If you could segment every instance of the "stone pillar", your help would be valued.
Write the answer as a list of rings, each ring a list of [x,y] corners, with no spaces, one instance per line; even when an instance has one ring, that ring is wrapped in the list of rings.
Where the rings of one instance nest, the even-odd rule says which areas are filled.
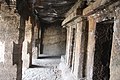
[[[15,80],[22,80],[22,52],[23,42],[25,38],[25,19],[22,17],[20,17],[20,21],[19,34],[18,47],[19,45],[18,52],[18,57],[19,55],[18,59],[17,70],[17,79]]]
[[[30,49],[30,45],[32,34],[31,35],[32,32],[31,31],[32,25],[30,21],[30,17],[29,20],[25,22],[25,27],[26,25],[25,30],[25,38],[23,42],[22,53],[23,67],[22,65],[23,73],[25,69],[29,68],[29,67],[30,63],[29,65],[30,59],[30,52],[31,54]]]
[[[80,53],[80,48],[81,42],[82,28],[82,22],[80,20],[82,19],[77,19],[80,21],[76,21],[76,34],[75,38],[76,36],[75,42],[76,46],[75,44],[75,52],[74,50],[75,54],[75,59],[74,68],[74,72],[73,72],[76,78],[78,78],[79,74],[78,75],[79,71],[80,66],[79,68],[80,64],[79,66],[79,61],[80,55],[79,57]]]
[[[39,27],[37,22],[34,28],[34,35],[33,42],[32,46],[33,44],[32,51],[33,49],[32,54],[33,54],[32,57],[33,59],[37,59],[40,52],[39,53],[40,50],[39,45],[40,47],[40,43],[39,39],[40,41],[39,36]]]
[[[18,57],[14,57],[14,43],[18,44],[16,43],[18,43],[19,31],[18,29],[19,25],[19,16],[18,16],[14,14],[9,14],[8,9],[4,9],[4,7],[2,7],[2,12],[0,9],[0,80],[16,80],[17,70],[17,65],[13,63],[15,62],[13,61],[18,61]],[[16,55],[18,54],[18,50],[17,49]]]
[[[75,51],[77,43],[76,42],[76,24],[75,24],[73,25],[72,26],[72,33],[71,37],[72,35],[71,47],[70,45],[71,49],[71,53],[70,51],[71,57],[71,64],[72,62],[71,68],[71,72],[74,73],[75,65],[75,61],[76,55],[75,57],[76,52]],[[74,27],[73,28],[73,26],[74,26]]]
[[[41,40],[41,26],[39,22],[40,21],[36,22],[36,25],[34,31],[34,45],[33,43],[34,47],[34,50],[33,53],[34,51],[33,55],[34,53],[33,58],[35,59],[39,57],[40,53]]]
[[[40,38],[40,54],[43,54],[43,41],[45,28],[44,27],[41,23],[40,25],[40,31],[41,29],[40,33],[41,31],[40,35],[41,33]]]
[[[67,42],[66,47],[66,62],[69,67],[70,67],[70,49],[71,37],[71,32],[72,28],[69,26],[67,26],[67,37],[66,44]]]
[[[115,21],[114,22],[114,30],[113,37],[112,50],[110,64],[110,80],[119,80],[120,78],[119,73],[120,75],[120,70],[119,72],[120,68],[120,14],[119,16],[120,12],[120,8],[119,7],[116,11],[117,13],[117,17]]]
[[[79,59],[78,70],[78,74],[77,78],[80,79],[84,79],[86,76],[86,64],[87,60],[86,62],[87,58],[87,51],[88,37],[88,22],[86,17],[82,17],[82,22],[80,23],[81,25],[77,27],[81,27],[80,31],[82,31],[80,33],[82,34],[77,34],[81,36],[80,39],[80,46],[79,44],[80,48],[79,46],[80,51],[78,52],[79,54]],[[77,56],[76,55],[76,57],[77,57]]]
[[[67,40],[66,51],[67,65],[70,69],[72,74],[73,74],[76,79],[84,79],[82,78],[86,77],[86,65],[87,51],[88,35],[88,22],[86,18],[87,17],[80,18],[80,17],[78,18],[74,21],[70,23],[67,24]]]
[[[68,40],[67,45],[66,51],[67,49],[66,53],[67,52],[66,54],[67,58],[67,66],[72,69],[70,70],[73,71],[74,67],[74,58],[75,54],[74,56],[75,51],[74,53],[75,49],[75,41],[76,29],[76,25],[71,23],[70,23],[66,26],[70,26],[68,27],[68,31],[67,34],[68,32],[67,37],[68,35],[67,39],[68,37],[67,42]]]
[[[38,36],[36,40],[37,44],[36,42],[37,48],[37,57],[39,57],[40,53],[41,41],[41,29],[40,24],[39,22],[37,26],[38,28]]]
[[[33,49],[32,51],[34,37],[34,30],[35,24],[35,20],[32,16],[31,21],[32,26],[31,29],[31,36],[30,49],[30,54],[29,52],[30,56],[30,62],[29,64],[31,67],[32,63]]]
[[[96,23],[95,19],[91,16],[89,17],[88,18],[89,22],[89,26],[88,37],[88,47],[87,52],[88,50],[87,55],[87,66],[86,73],[87,71],[86,76],[88,80],[92,80],[93,72],[94,56],[95,46],[95,31]]]

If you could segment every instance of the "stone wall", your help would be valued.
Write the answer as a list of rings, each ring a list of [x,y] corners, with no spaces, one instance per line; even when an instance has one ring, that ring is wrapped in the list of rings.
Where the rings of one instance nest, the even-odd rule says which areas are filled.
[[[37,46],[40,46],[40,43],[37,44],[36,40],[38,40],[38,26],[37,24],[34,28],[34,33],[32,46],[32,57],[33,59],[37,59],[37,58],[39,54],[39,47]]]
[[[94,52],[95,44],[95,29],[96,23],[94,18],[90,17],[88,18],[89,22],[89,26],[88,37],[88,43],[87,54],[87,58],[86,71],[86,78],[90,80],[92,80],[93,72],[94,56]]]
[[[22,79],[22,69],[24,73],[24,70],[28,68],[32,63],[32,53],[34,49],[34,51],[35,56],[37,54],[36,52],[37,50],[35,48],[35,42],[33,43],[34,33],[34,26],[32,24],[30,19],[27,21],[25,21],[25,19],[21,17],[21,19],[17,13],[14,13],[14,8],[16,6],[12,6],[13,8],[10,10],[7,5],[3,4],[1,4],[0,17],[0,53],[0,80],[18,80]],[[37,30],[37,29],[35,30],[36,32]],[[34,40],[35,41],[35,38]]]
[[[116,18],[114,22],[114,27],[113,40],[112,52],[111,57],[111,61],[110,64],[111,62],[110,69],[110,76],[111,74],[110,80],[119,80],[120,78],[119,73],[120,75],[120,8],[117,8],[116,10],[117,14]]]
[[[93,62],[94,58],[95,48],[95,44],[94,42],[96,38],[95,37],[96,24],[103,21],[110,20],[113,18],[114,18],[114,26],[113,26],[114,28],[113,39],[111,55],[110,66],[109,65],[110,69],[110,80],[118,80],[120,79],[118,73],[119,75],[119,71],[118,69],[120,68],[119,63],[119,59],[120,61],[119,56],[120,49],[119,46],[120,46],[119,43],[119,28],[118,28],[120,23],[119,22],[120,17],[119,16],[120,8],[116,5],[119,5],[120,3],[119,1],[112,4],[104,8],[94,12],[94,10],[92,9],[96,9],[101,8],[103,7],[97,5],[96,3],[99,3],[100,0],[98,0],[98,1],[90,6],[89,6],[84,10],[84,14],[87,15],[88,15],[89,23],[89,35],[90,35],[92,36],[89,36],[88,45],[88,50],[87,67],[86,65],[87,69],[87,79],[92,80],[93,78],[93,68],[94,60]],[[93,10],[93,12],[91,12],[89,13],[90,10]],[[94,8],[90,7],[93,5]],[[104,5],[104,3],[101,4]],[[106,0],[105,1],[106,3]]]
[[[80,73],[83,71],[80,69],[82,65],[81,66],[82,62],[80,62],[80,58],[82,61],[81,55],[80,57],[81,52],[80,54],[81,50],[80,49],[82,42],[81,44],[82,32],[82,26],[81,28],[82,24],[81,22],[77,22],[79,23],[75,24],[76,26],[76,30],[75,41],[74,52],[75,60],[74,58],[74,63],[73,68],[74,66],[73,74],[74,74],[76,79],[80,78],[78,77],[82,75]]]
[[[22,52],[23,68],[23,70],[27,68],[29,68],[30,64],[29,61],[30,63],[30,56],[31,56],[29,52],[30,42],[31,44],[32,32],[32,24],[30,22],[30,18],[27,22],[26,20],[25,34],[25,38],[23,43]]]
[[[91,4],[83,10],[83,12],[82,16],[86,17],[88,19],[89,23],[88,38],[87,53],[87,62],[84,66],[84,62],[81,60],[83,60],[86,58],[82,59],[83,55],[80,55],[83,53],[83,49],[81,48],[85,45],[81,45],[82,40],[84,43],[84,39],[83,38],[79,39],[81,34],[80,27],[83,27],[83,25],[79,25],[79,30],[76,34],[75,41],[75,43],[77,43],[74,47],[73,55],[74,59],[72,61],[73,68],[71,69],[70,67],[70,69],[74,76],[79,76],[81,78],[87,78],[89,80],[97,80],[92,76],[96,75],[94,72],[95,69],[96,71],[96,72],[102,71],[104,67],[108,70],[103,70],[107,72],[107,78],[105,75],[105,77],[98,75],[97,75],[97,79],[109,78],[109,73],[110,75],[110,80],[118,80],[120,79],[119,75],[120,70],[119,72],[120,64],[119,65],[120,58],[119,57],[120,51],[120,34],[119,36],[120,30],[119,32],[120,24],[120,7],[117,5],[120,5],[120,1],[115,0],[117,2],[110,0],[111,2],[110,3],[105,0],[98,0]],[[114,18],[114,31],[113,36],[112,51],[108,53],[111,53],[111,57],[110,63],[109,64],[109,60],[105,60],[107,59],[110,58],[110,56],[107,54],[103,54],[105,55],[101,58],[96,62],[95,57],[96,52],[96,42],[97,44],[96,37],[97,39],[96,32],[96,24],[101,23],[99,22],[109,21],[110,19],[110,24],[113,20]],[[71,44],[72,44],[70,40],[72,35],[71,36],[71,31],[72,31],[70,27],[74,27],[72,26],[70,26],[68,27],[69,26],[65,24],[77,24],[79,23],[74,20],[78,18],[76,16],[69,16],[70,14],[67,14],[69,17],[65,17],[67,18],[64,20],[62,25],[66,27],[68,31],[67,38],[67,43],[66,56],[66,60],[68,67],[70,63],[69,59],[71,55],[70,54],[70,50]],[[101,66],[97,68],[94,67],[96,63],[101,63],[102,63],[102,66]],[[106,32],[107,35],[107,33],[112,36],[112,30],[111,28],[110,33]],[[104,61],[107,62],[106,66],[104,66]],[[106,25],[108,28],[108,26],[110,27],[112,25]],[[81,73],[82,71],[82,70],[84,70],[82,74],[78,74]],[[106,59],[102,58],[105,57],[108,56]],[[77,36],[78,34],[79,36],[79,38],[78,39]],[[98,71],[97,71],[100,67],[101,69]],[[76,39],[80,40],[78,42]],[[102,72],[99,73],[103,75]],[[76,10],[77,8],[73,9]],[[99,49],[97,49],[97,50],[101,50]],[[77,29],[78,31],[78,26]],[[82,33],[84,34],[83,31]],[[106,48],[109,49],[111,48]],[[110,68],[107,67],[109,66]],[[81,22],[83,22],[82,20]],[[111,47],[110,45],[109,47]],[[105,51],[107,51],[106,49]],[[100,55],[99,57],[101,57]],[[78,33],[79,31],[79,34]],[[109,71],[110,69],[110,72]]]
[[[43,54],[56,56],[60,55],[65,54],[65,48],[66,34],[66,30],[64,29],[61,28],[63,27],[57,26],[51,25],[53,26],[49,26],[45,28],[43,42]]]
[[[23,43],[22,52],[23,67],[22,69],[24,70],[28,68],[32,65],[32,59],[37,59],[38,56],[37,53],[36,39],[38,39],[38,29],[37,24],[32,22],[33,20],[32,21],[30,17],[28,21],[26,21],[25,25],[26,23],[25,30],[25,38]],[[39,45],[38,43],[37,45]]]
[[[88,26],[87,21],[85,17],[81,18],[82,17],[79,17],[77,18],[73,21],[69,22],[71,23],[66,24],[67,32],[67,37],[66,52],[66,62],[65,62],[67,66],[67,68],[69,68],[67,72],[72,72],[70,74],[70,76],[71,76],[75,78],[75,80],[83,79],[85,75],[85,68],[86,62],[85,58],[86,59],[87,48],[88,32],[87,34]],[[64,70],[63,73],[65,73]],[[73,38],[74,36],[74,40]],[[68,73],[66,73],[68,74],[70,73]],[[69,77],[68,75],[67,77]]]
[[[17,68],[17,66],[15,65],[13,65],[13,43],[17,43],[16,44],[18,43],[19,31],[18,26],[19,28],[19,17],[15,14],[11,14],[11,10],[10,12],[9,10],[6,6],[6,9],[3,9],[3,6],[1,6],[0,15],[0,80],[16,80]],[[17,57],[16,58],[17,60]]]

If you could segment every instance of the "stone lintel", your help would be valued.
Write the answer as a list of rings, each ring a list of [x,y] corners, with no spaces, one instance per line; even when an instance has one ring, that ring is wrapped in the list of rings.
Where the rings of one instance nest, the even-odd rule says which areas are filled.
[[[79,1],[68,11],[65,15],[66,19],[62,22],[62,26],[64,26],[68,23],[74,20],[80,16],[81,16],[82,12],[82,9],[80,7],[81,1]]]
[[[118,1],[119,0],[109,0],[109,3],[108,0],[96,0],[96,1],[83,10],[83,16],[88,16],[97,12],[97,11],[105,9],[105,8],[114,3]]]

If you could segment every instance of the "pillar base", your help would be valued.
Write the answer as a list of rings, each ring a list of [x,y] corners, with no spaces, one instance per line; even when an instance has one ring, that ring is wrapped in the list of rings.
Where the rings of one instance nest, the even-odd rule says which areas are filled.
[[[62,75],[63,80],[77,80],[73,74],[72,74],[70,69],[67,65],[65,61],[65,56],[63,56],[65,55],[61,56],[61,61],[58,68],[62,71],[61,75]]]

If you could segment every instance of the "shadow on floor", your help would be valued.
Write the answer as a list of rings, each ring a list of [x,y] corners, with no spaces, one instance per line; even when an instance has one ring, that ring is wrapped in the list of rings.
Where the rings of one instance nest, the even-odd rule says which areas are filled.
[[[28,68],[54,68],[51,66],[40,66],[36,65],[32,65]]]
[[[62,57],[60,56],[42,56],[38,57],[38,59],[57,59]]]

